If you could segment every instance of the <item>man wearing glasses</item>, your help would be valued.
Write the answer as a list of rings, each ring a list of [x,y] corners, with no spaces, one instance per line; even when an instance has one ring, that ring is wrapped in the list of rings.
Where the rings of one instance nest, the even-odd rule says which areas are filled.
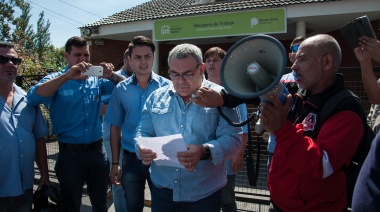
[[[151,186],[149,176],[149,166],[144,166],[140,160],[136,158],[135,149],[134,133],[137,125],[140,120],[142,108],[146,100],[151,93],[158,88],[171,84],[170,80],[157,75],[152,70],[154,58],[155,46],[150,38],[143,36],[138,36],[133,38],[128,47],[131,66],[135,69],[132,76],[121,82],[116,86],[110,98],[104,121],[111,124],[110,133],[110,137],[112,157],[112,166],[110,176],[111,183],[115,185],[122,185],[123,187],[127,204],[127,211],[143,211],[144,203],[144,192],[146,180]],[[120,152],[121,147],[124,151],[122,158],[123,164],[119,164]],[[164,126],[166,123],[162,123]],[[120,172],[121,167],[122,173]]]
[[[34,175],[34,161],[36,160],[41,176],[39,187],[50,184],[48,173],[47,162],[46,144],[44,137],[49,133],[46,123],[38,106],[34,107],[27,101],[25,91],[13,83],[17,75],[19,66],[22,60],[18,56],[13,44],[0,41],[0,103],[1,107],[0,118],[0,171],[0,207],[0,211],[31,211],[32,206]]]
[[[177,152],[178,161],[184,167],[158,166],[153,160],[158,156],[148,147],[136,146],[139,150],[139,154],[144,164],[152,166],[150,171],[152,183],[152,211],[160,212],[175,211],[206,211],[215,212],[220,211],[221,199],[221,191],[227,180],[225,165],[226,160],[230,159],[238,153],[242,145],[240,137],[241,128],[231,127],[219,114],[217,108],[204,108],[196,105],[190,101],[193,93],[202,86],[221,91],[222,87],[204,79],[204,69],[205,65],[202,61],[202,54],[199,48],[191,44],[182,44],[175,47],[170,51],[168,60],[169,68],[169,75],[174,85],[158,89],[151,94],[144,106],[140,122],[136,130],[135,137],[154,137],[181,134],[187,146],[187,152]],[[235,109],[222,107],[223,112],[234,122],[238,122],[238,115]]]

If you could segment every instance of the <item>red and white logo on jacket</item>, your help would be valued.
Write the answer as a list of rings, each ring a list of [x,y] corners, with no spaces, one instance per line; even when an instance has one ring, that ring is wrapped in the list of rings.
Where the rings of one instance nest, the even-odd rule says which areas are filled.
[[[306,131],[313,131],[314,129],[314,127],[316,123],[316,114],[312,113],[309,113],[305,118],[302,123],[303,125],[303,130]]]

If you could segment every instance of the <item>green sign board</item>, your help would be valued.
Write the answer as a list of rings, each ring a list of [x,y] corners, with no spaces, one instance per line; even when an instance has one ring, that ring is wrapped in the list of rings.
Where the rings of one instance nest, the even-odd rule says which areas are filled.
[[[154,21],[154,30],[155,40],[161,41],[166,40],[173,40],[193,38],[214,37],[240,35],[261,34],[282,33],[286,33],[286,13],[284,8],[277,9],[262,10],[234,13],[229,13],[214,15],[200,16],[185,18],[162,20]]]

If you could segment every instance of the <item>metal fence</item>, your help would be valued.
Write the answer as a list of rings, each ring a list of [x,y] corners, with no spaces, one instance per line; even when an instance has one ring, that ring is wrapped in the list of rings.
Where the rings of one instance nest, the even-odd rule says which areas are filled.
[[[252,136],[252,142],[247,145],[246,152],[247,154],[248,145],[252,145],[255,147],[252,156],[257,164],[257,146],[259,145],[261,150],[259,167],[258,180],[256,186],[251,186],[248,181],[247,174],[247,170],[245,162],[243,170],[237,174],[235,192],[239,211],[267,211],[269,203],[269,192],[267,188],[267,157],[268,159],[267,150],[267,141],[253,131],[255,119],[251,124]],[[370,105],[368,99],[364,90],[361,75],[360,68],[341,68],[339,72],[344,74],[345,81],[351,91],[361,98],[363,109],[368,113]],[[57,183],[55,179],[54,167],[58,152],[58,146],[54,135],[50,134],[47,144],[48,158],[48,163],[50,176],[53,182]],[[43,77],[42,75],[35,75],[31,76],[19,76],[16,83],[27,91],[30,86]],[[249,114],[253,113],[256,109],[256,105],[248,105]],[[380,75],[380,67],[375,67],[375,73],[378,78]],[[47,113],[47,120],[49,124],[50,122],[49,118]],[[46,115],[47,111],[44,107],[43,109]]]

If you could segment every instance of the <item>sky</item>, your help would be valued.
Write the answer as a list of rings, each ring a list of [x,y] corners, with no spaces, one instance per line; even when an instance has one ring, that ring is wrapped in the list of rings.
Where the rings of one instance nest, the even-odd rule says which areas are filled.
[[[42,11],[45,11],[45,20],[49,20],[51,24],[49,30],[51,34],[50,36],[52,44],[56,47],[63,47],[68,38],[75,36],[80,36],[80,32],[79,27],[93,22],[130,8],[149,1],[150,0],[25,0],[31,4],[31,18],[29,24],[36,26],[39,16]],[[20,16],[19,15],[16,10],[16,16]]]

